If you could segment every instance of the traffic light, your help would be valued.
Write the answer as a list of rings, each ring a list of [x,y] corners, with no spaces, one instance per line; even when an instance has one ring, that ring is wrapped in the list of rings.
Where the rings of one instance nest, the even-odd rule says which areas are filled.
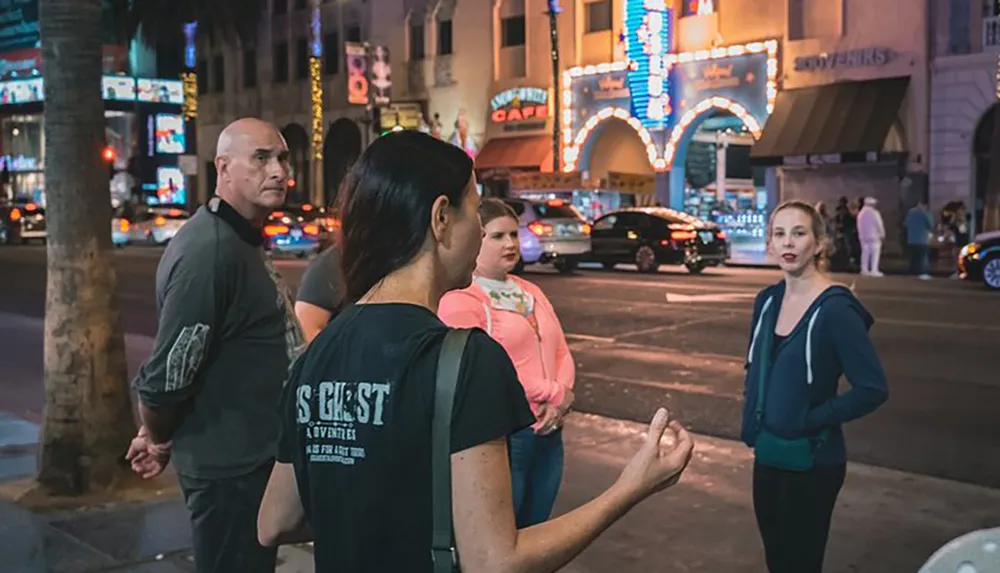
[[[101,151],[101,159],[107,164],[109,181],[113,180],[116,174],[115,160],[117,159],[117,152],[114,146],[106,145]]]

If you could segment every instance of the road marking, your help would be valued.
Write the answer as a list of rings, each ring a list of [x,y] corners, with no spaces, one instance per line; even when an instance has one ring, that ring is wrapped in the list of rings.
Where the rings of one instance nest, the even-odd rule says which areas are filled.
[[[598,380],[602,382],[610,382],[642,387],[671,390],[684,393],[711,396],[726,399],[742,400],[742,394],[738,392],[730,393],[720,392],[713,388],[700,384],[661,381],[627,378],[596,373],[580,372],[577,376]]]
[[[688,295],[666,292],[665,296],[667,303],[718,303],[737,302],[756,297],[755,293],[725,293],[705,295]]]
[[[713,317],[686,321],[672,324],[621,333],[616,336],[614,340],[616,342],[622,339],[627,338],[652,334],[685,328],[699,324],[704,324],[717,321],[723,317],[717,316]]]
[[[613,343],[615,342],[615,338],[609,337],[605,337],[581,334],[569,333],[565,333],[565,337],[568,339],[590,342]]]

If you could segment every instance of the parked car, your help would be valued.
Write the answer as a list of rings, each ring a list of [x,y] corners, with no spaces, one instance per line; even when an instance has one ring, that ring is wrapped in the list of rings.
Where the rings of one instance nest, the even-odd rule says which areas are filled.
[[[165,245],[175,236],[177,232],[190,217],[189,213],[183,209],[163,207],[153,207],[139,211],[135,216],[134,220],[130,221],[129,233],[130,243],[144,242],[159,245]]]
[[[519,236],[521,255],[521,260],[514,272],[520,272],[526,264],[553,264],[561,273],[568,273],[574,270],[581,259],[591,248],[591,227],[575,207],[560,200],[537,201],[519,198],[505,198],[504,200],[519,215]]]
[[[265,224],[264,230],[265,238],[265,247],[268,251],[291,254],[301,258],[315,254],[324,248],[329,240],[324,213],[314,209],[304,209],[300,208],[285,208],[272,212]]]
[[[959,276],[963,279],[983,282],[989,289],[1000,292],[1000,231],[981,233],[970,243],[960,250],[958,260]]]
[[[120,207],[112,209],[111,233],[112,243],[115,247],[123,248],[131,242],[131,237],[130,233],[131,227],[131,222],[126,218],[124,209]]]
[[[0,206],[0,225],[3,229],[0,235],[0,241],[4,244],[23,244],[33,240],[40,240],[44,242],[47,237],[45,215],[45,209],[32,202],[14,202]]]
[[[601,263],[608,270],[620,263],[634,263],[640,272],[650,273],[656,271],[660,265],[683,265],[693,274],[701,273],[706,267],[721,265],[729,258],[729,249],[726,234],[716,224],[704,221],[688,214],[661,207],[647,207],[622,210],[608,214],[595,221],[592,233],[592,248],[588,260]]]

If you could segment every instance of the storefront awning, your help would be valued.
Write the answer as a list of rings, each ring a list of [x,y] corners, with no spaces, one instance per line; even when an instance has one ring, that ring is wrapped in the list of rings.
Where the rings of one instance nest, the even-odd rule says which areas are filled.
[[[552,172],[552,154],[553,140],[550,135],[539,135],[537,136],[527,136],[490,139],[476,157],[475,162],[476,169],[504,169],[537,170],[544,172]]]
[[[756,165],[771,165],[825,162],[846,162],[869,161],[879,158],[890,131],[899,116],[899,110],[908,88],[909,77],[902,77],[843,83],[783,91],[778,94],[773,112],[765,125],[761,136],[751,149],[751,162]]]

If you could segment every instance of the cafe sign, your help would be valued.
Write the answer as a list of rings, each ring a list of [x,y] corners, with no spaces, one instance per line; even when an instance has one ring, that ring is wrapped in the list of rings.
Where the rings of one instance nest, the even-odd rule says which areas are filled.
[[[495,123],[504,124],[535,120],[546,120],[549,114],[548,105],[549,94],[547,89],[540,88],[520,87],[505,90],[495,95],[490,101],[491,113],[491,120]]]

